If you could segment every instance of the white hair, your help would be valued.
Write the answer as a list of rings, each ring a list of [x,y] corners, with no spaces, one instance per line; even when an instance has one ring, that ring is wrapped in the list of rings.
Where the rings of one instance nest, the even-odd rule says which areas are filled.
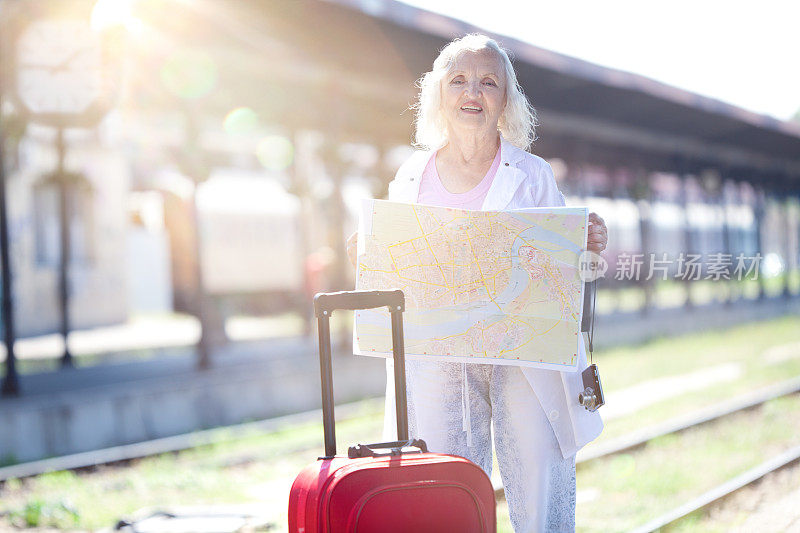
[[[419,93],[417,102],[411,107],[416,110],[415,125],[415,144],[419,147],[427,149],[438,149],[446,143],[448,138],[447,125],[441,110],[441,82],[452,69],[457,58],[464,52],[479,52],[488,50],[494,52],[503,64],[506,80],[506,105],[498,122],[498,129],[506,140],[523,149],[527,149],[535,139],[535,128],[537,124],[536,112],[522,91],[507,52],[494,40],[484,35],[474,33],[454,40],[444,47],[434,62],[432,70],[424,74],[417,82]]]

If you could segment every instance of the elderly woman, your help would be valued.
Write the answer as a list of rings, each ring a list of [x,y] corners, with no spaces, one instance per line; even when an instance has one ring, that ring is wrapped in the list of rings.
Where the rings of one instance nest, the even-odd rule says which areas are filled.
[[[576,402],[582,387],[581,374],[514,366],[444,362],[408,358],[407,367],[410,435],[425,439],[430,450],[464,456],[492,473],[492,434],[514,531],[574,531],[575,509],[575,453],[599,434],[603,426],[598,414],[588,412]],[[416,121],[416,142],[425,149],[415,152],[401,167],[389,188],[389,200],[467,209],[504,210],[543,206],[564,206],[564,196],[559,192],[549,163],[525,150],[534,139],[535,113],[519,85],[507,53],[491,38],[473,34],[449,43],[434,62],[433,69],[421,78]],[[601,218],[591,213],[587,248],[595,253],[606,249],[607,231]],[[388,360],[386,430],[394,428],[394,399],[391,360]],[[579,340],[579,372],[587,367],[583,339]],[[348,247],[353,261],[356,237],[349,238]]]

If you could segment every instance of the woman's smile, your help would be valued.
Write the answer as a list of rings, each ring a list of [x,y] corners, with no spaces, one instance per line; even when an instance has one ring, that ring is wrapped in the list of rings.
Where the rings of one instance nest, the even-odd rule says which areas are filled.
[[[483,107],[479,104],[475,102],[469,102],[461,106],[461,111],[471,114],[475,114],[483,112]]]

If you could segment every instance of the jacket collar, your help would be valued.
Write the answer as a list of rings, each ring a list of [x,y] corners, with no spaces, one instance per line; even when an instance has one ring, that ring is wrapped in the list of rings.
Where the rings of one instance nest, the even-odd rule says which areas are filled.
[[[527,175],[519,168],[525,156],[525,151],[506,141],[501,134],[501,159],[500,166],[482,205],[482,210],[505,210],[511,201]]]
[[[527,176],[519,167],[525,156],[525,151],[506,141],[501,134],[500,139],[501,162],[496,175],[482,205],[482,210],[503,210],[509,205],[519,187]],[[435,150],[426,150],[415,153],[409,161],[399,182],[397,190],[392,199],[400,202],[415,203],[418,197],[423,172]]]

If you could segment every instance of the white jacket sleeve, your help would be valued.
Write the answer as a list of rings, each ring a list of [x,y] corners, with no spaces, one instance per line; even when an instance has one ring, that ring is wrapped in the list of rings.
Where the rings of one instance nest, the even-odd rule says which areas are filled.
[[[565,197],[559,190],[551,167],[549,163],[545,163],[540,168],[539,178],[537,181],[538,188],[534,192],[535,205],[539,207],[552,207],[565,206]]]

